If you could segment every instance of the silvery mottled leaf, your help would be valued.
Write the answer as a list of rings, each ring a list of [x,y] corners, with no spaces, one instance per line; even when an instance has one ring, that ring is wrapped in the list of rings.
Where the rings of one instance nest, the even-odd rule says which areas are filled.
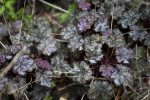
[[[95,11],[95,9],[90,10],[92,11],[84,12],[80,12],[78,16],[75,17],[78,19],[83,18],[83,17],[87,19],[90,24],[91,27],[94,23],[94,22],[98,22],[96,21],[101,17],[98,13],[98,12]]]
[[[13,66],[15,66],[13,68],[13,72],[21,75],[25,75],[27,71],[28,72],[32,72],[36,67],[36,65],[33,59],[28,56],[30,55],[22,55],[24,56],[20,56],[17,60],[17,62],[16,60]]]
[[[0,91],[2,91],[4,89],[6,81],[7,82],[8,82],[8,78],[4,77],[3,76],[0,80]]]
[[[95,31],[98,32],[105,32],[109,27],[108,20],[106,19],[101,19],[103,20],[99,19],[100,20],[96,21],[95,26]]]
[[[16,54],[23,48],[24,44],[22,43],[16,43],[18,44],[14,44],[9,47],[8,50],[10,52],[13,54]]]
[[[76,49],[81,50],[83,49],[83,46],[84,40],[83,40],[81,35],[76,34],[75,36],[74,34],[74,37],[70,39],[68,46],[68,48],[69,48],[73,51],[78,50]]]
[[[54,74],[55,75],[59,76],[63,74],[65,75],[69,75],[68,74],[71,69],[71,68],[68,63],[63,56],[57,55],[52,58],[51,59],[51,68]]]
[[[86,60],[90,62],[91,63],[97,63],[95,62],[100,61],[103,56],[101,48],[102,48],[102,44],[97,42],[98,40],[96,39],[100,36],[98,35],[93,35],[90,37],[86,37],[84,41],[84,45],[86,53],[84,54],[86,54],[85,59]]]
[[[39,44],[37,45],[37,49],[43,53],[44,55],[48,55],[49,56],[57,50],[57,48],[56,43],[57,43],[55,39],[52,35],[48,35],[47,33],[47,36],[43,39],[41,39]]]
[[[111,36],[107,37],[108,36],[102,36],[100,37],[100,41],[104,44],[105,43],[110,47],[120,47],[124,45],[125,45],[125,41],[124,38],[121,33],[119,29],[113,29]]]
[[[141,41],[147,38],[148,34],[148,32],[144,30],[145,31],[141,30],[142,28],[142,26],[132,25],[134,26],[130,26],[130,29],[133,31],[129,32],[129,35],[134,41],[139,40]]]
[[[88,91],[88,96],[90,100],[111,100],[111,99],[113,96],[113,90],[111,89],[113,89],[111,85],[106,81],[95,81],[91,83],[90,86],[89,90]]]
[[[133,50],[130,50],[124,47],[119,47],[121,48],[117,48],[115,54],[118,62],[120,63],[121,62],[125,63],[129,63],[128,60],[129,59],[135,58],[134,57],[134,55]]]
[[[36,80],[39,80],[41,85],[43,86],[50,87],[51,86],[51,82],[52,78],[48,77],[53,75],[54,74],[50,71],[52,70],[40,70],[40,69],[36,71]]]
[[[64,34],[63,39],[67,40],[74,37],[74,35],[78,33],[78,30],[76,26],[71,24],[70,24],[64,28],[61,32],[61,33],[63,36]]]
[[[138,13],[134,11],[126,11],[128,12],[124,12],[124,14],[123,14],[118,22],[118,23],[122,25],[123,28],[127,28],[128,26],[132,26],[133,25],[138,21],[139,17],[140,17]]]
[[[24,37],[24,35],[27,33],[24,31],[22,31],[21,35],[17,34],[13,35],[11,35],[10,39],[13,45],[14,44],[18,44],[18,38],[20,41],[19,42],[22,44],[26,43],[26,41]],[[29,44],[31,44],[30,42]]]
[[[73,63],[73,67],[74,66],[70,71],[71,75],[75,76],[72,78],[74,82],[75,81],[76,81],[80,83],[85,83],[91,79],[92,73],[91,69],[90,69],[88,64],[84,61],[79,62],[81,63],[77,62]]]
[[[39,17],[32,21],[30,22],[32,23],[29,23],[28,27],[32,29],[36,29],[40,31],[38,32],[42,32],[41,35],[44,31],[45,33],[50,27],[50,23],[48,19],[46,17],[42,16],[43,17]],[[36,30],[29,30],[31,31],[35,31]],[[38,31],[36,31],[36,32],[37,32]],[[36,33],[35,32],[35,34],[36,34]]]
[[[111,16],[113,13],[113,18],[116,20],[123,15],[123,13],[125,10],[125,5],[121,3],[120,5],[120,3],[114,7],[114,11],[111,12]]]
[[[18,38],[19,38],[21,39],[19,40],[25,44],[26,43],[28,45],[32,45],[33,42],[38,43],[44,38],[45,38],[48,33],[51,33],[51,29],[50,24],[48,20],[48,19],[45,18],[47,17],[41,17],[37,18],[35,20],[31,21],[32,22],[28,24],[29,30],[24,31],[24,29],[22,32],[20,38],[19,36],[18,34],[14,35],[11,37],[10,37],[14,45],[15,44],[18,42]]]
[[[129,86],[127,85],[131,86],[133,82],[133,76],[131,74],[131,70],[127,67],[120,64],[117,64],[116,67],[118,70],[119,71],[115,71],[112,75],[111,78],[113,78],[116,85],[121,85],[122,84],[124,86]]]
[[[109,18],[111,13],[112,7],[112,3],[108,3],[110,2],[106,3],[102,3],[99,9],[98,8],[98,13],[99,13],[101,17],[102,15],[102,18]]]

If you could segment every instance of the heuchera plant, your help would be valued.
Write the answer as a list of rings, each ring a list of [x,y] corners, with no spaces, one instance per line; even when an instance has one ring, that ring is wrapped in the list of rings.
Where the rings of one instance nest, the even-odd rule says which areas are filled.
[[[0,80],[0,92],[11,95],[14,93],[13,89],[19,88],[16,93],[21,97],[15,98],[17,99],[22,97],[26,91],[32,92],[26,95],[31,98],[35,99],[39,98],[40,100],[50,95],[52,83],[54,81],[58,87],[62,85],[68,86],[66,89],[70,87],[70,83],[80,84],[82,88],[83,87],[88,86],[81,97],[82,97],[86,94],[85,98],[89,100],[109,100],[117,98],[116,94],[120,97],[124,97],[120,95],[122,94],[126,96],[126,91],[135,87],[135,91],[140,86],[136,82],[138,77],[147,71],[149,74],[150,52],[150,32],[149,30],[150,26],[148,25],[144,29],[145,21],[149,19],[149,5],[143,0],[133,0],[133,2],[129,2],[132,0],[74,0],[77,4],[78,7],[70,12],[70,16],[67,20],[67,24],[57,33],[59,34],[52,33],[51,25],[49,21],[46,17],[42,16],[32,21],[28,26],[30,30],[21,30],[22,34],[20,36],[18,32],[10,36],[7,34],[3,35],[2,31],[0,29],[0,39],[5,38],[4,36],[9,37],[9,42],[11,42],[7,48],[0,50],[5,51],[4,55],[1,51],[0,53],[0,65],[2,66],[1,70],[7,68],[2,65],[8,65],[19,52],[20,55],[20,52],[25,45],[28,49],[21,54],[17,59],[15,59],[8,72]],[[34,88],[31,86],[23,88],[20,87],[26,86],[27,83],[36,83],[32,84]],[[37,96],[37,91],[45,91]],[[35,92],[34,90],[35,87],[40,89]],[[77,100],[70,97],[68,100]],[[35,50],[30,49],[31,47],[35,47]],[[117,92],[121,90],[120,94]],[[18,44],[18,38],[20,39]],[[39,57],[35,57],[36,54]],[[9,89],[12,92],[8,92]],[[144,5],[145,7],[141,10]],[[64,78],[61,80],[62,76]],[[43,90],[40,88],[45,88]],[[134,87],[131,85],[135,85]],[[147,93],[147,91],[143,93]],[[112,96],[116,96],[115,98]]]

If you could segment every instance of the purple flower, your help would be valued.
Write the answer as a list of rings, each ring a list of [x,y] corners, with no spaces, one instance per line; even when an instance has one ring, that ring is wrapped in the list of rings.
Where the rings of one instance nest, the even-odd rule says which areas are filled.
[[[50,65],[48,61],[46,60],[42,60],[41,58],[37,58],[35,61],[37,66],[44,69],[49,69],[50,67]]]
[[[102,76],[106,78],[110,78],[112,74],[112,73],[116,71],[114,67],[108,64],[109,65],[101,65],[99,71],[100,72],[102,73]]]
[[[111,35],[111,29],[106,30],[108,31],[102,32],[102,35],[107,36],[107,37]]]
[[[90,10],[91,8],[91,4],[88,2],[84,2],[82,1],[78,3],[78,7],[84,11]]]
[[[83,32],[87,30],[88,29],[90,29],[90,22],[89,24],[86,18],[80,18],[78,21],[77,28],[78,26],[79,30]]]
[[[4,55],[0,52],[0,65],[1,67],[2,63],[4,63],[6,59]]]

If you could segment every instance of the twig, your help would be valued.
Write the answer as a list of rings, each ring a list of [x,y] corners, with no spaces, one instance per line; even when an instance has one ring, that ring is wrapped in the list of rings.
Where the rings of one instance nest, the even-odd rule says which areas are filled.
[[[4,76],[7,71],[10,70],[14,63],[20,56],[21,55],[22,55],[27,48],[25,45],[22,50],[18,53],[17,53],[10,63],[0,74],[0,79]]]
[[[63,28],[63,26],[53,19],[52,18],[49,14],[45,13],[44,16],[49,19],[52,23],[57,25],[61,28]]]
[[[110,59],[112,57],[115,50],[115,48],[113,48],[111,54],[112,55],[108,58]]]
[[[69,13],[69,11],[63,9],[57,6],[43,0],[38,0],[41,2],[54,8],[66,13]]]
[[[139,73],[140,73],[139,69],[138,58],[138,53],[137,55],[138,51],[138,47],[136,43],[136,65],[138,72]],[[139,82],[142,89],[142,85],[140,84],[142,84],[141,77],[139,77]]]
[[[29,82],[29,83],[13,91],[14,92],[15,92],[23,88],[36,82],[38,82],[46,78],[60,78],[65,77],[72,78],[76,78],[83,77],[83,78],[87,76],[57,76],[53,75],[51,76],[47,76],[38,80],[32,81],[34,82]],[[92,79],[92,80],[96,79],[101,80],[111,80],[109,79],[103,78],[91,77],[93,76],[89,77],[91,76],[88,77]]]
[[[131,89],[138,95],[140,96],[140,94],[135,91],[137,90],[135,90],[129,85],[128,85],[130,88]]]
[[[140,100],[145,100],[150,94],[148,91],[147,95],[146,95]]]
[[[82,100],[84,99],[86,93],[84,93],[81,99]]]
[[[0,44],[4,47],[2,48],[7,49],[5,45],[0,41]]]
[[[33,6],[32,11],[32,17],[34,15],[35,9],[35,0],[31,0],[33,1],[33,5],[32,8]]]
[[[22,24],[24,22],[21,21],[21,26],[19,30],[19,31],[18,44],[20,42],[20,38],[21,36],[22,30],[21,30],[23,25]],[[24,2],[24,8],[22,14],[22,20],[23,20],[24,9],[25,9],[26,0]]]
[[[65,40],[55,39],[56,41],[61,42],[69,42]]]
[[[111,32],[109,33],[113,34],[112,33],[113,22],[114,12],[114,0],[113,3],[112,13],[111,26]]]
[[[24,96],[25,96],[27,100],[29,100],[29,99],[24,91]]]
[[[149,45],[148,43],[147,50],[147,60],[149,63],[150,58],[149,57]]]
[[[64,34],[52,33],[49,34],[52,35],[58,35],[63,36]]]
[[[53,19],[49,14],[45,13],[44,16],[52,22],[52,24],[58,25],[60,27],[58,28],[63,28],[63,26]]]
[[[58,35],[63,36],[65,34],[53,33],[52,32],[47,34],[54,35]],[[24,30],[36,30],[38,29],[33,29],[27,28],[29,29],[25,28],[21,28]],[[48,32],[43,32],[46,33]],[[42,32],[41,30],[40,32]]]

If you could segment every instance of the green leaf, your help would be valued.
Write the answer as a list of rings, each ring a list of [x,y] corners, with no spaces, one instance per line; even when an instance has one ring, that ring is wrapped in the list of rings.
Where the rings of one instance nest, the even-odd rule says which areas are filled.
[[[51,82],[51,87],[49,88],[54,88],[56,85],[54,81]]]
[[[0,9],[1,9],[0,12],[0,17],[5,10],[5,7],[3,5]]]
[[[61,14],[58,18],[58,19],[60,23],[64,23],[69,16],[69,14],[68,13],[65,13]],[[70,12],[71,11],[76,8],[76,3],[72,3],[74,4],[69,5],[68,11]]]
[[[3,0],[0,0],[1,3],[3,3]]]
[[[42,100],[53,100],[53,97],[47,97],[49,98],[45,98]]]

